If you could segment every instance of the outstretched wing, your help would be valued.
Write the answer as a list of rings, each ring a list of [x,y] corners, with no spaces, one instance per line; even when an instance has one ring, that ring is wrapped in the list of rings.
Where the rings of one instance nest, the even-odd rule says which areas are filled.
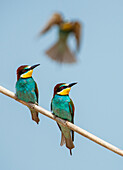
[[[52,102],[53,98],[52,97],[51,104],[51,112],[52,110]],[[61,128],[57,122],[57,124],[58,126],[61,131]]]
[[[41,35],[47,32],[51,27],[55,25],[59,25],[63,20],[61,14],[57,13],[53,14],[53,15],[49,21],[44,28],[40,33],[40,35]]]
[[[72,122],[74,125],[74,114],[75,108],[72,100],[70,98],[69,107],[72,118]],[[74,131],[72,131],[72,141],[74,141]]]
[[[36,81],[35,84],[35,91],[37,99],[37,104],[38,102],[38,89]]]
[[[75,22],[74,24],[73,31],[76,39],[77,45],[77,49],[79,50],[80,45],[81,31],[81,24],[79,22]]]

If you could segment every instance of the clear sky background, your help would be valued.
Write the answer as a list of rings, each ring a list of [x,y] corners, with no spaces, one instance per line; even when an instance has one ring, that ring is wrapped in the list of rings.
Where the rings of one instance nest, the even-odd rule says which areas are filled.
[[[39,0],[23,0],[19,1],[13,0],[0,0],[0,80],[0,84],[11,91],[15,92],[16,74],[16,70],[20,65],[25,64],[31,65],[39,63],[42,65],[34,70],[33,76],[38,85],[40,91],[39,104],[46,109],[50,111],[50,103],[53,93],[53,89],[56,84],[60,82],[64,82],[68,83],[77,81],[79,83],[71,89],[70,96],[74,102],[76,107],[75,116],[75,124],[120,148],[123,149],[123,61],[123,0],[102,0],[104,1],[95,0],[91,1],[87,0],[58,0],[47,0],[43,1]],[[75,149],[73,149],[73,156],[71,157],[66,147],[60,147],[60,132],[55,122],[44,116],[40,115],[41,120],[39,125],[32,121],[30,113],[28,108],[1,94],[0,95],[0,170],[47,170],[51,169],[68,170],[91,170],[123,170],[123,158],[116,154],[75,133]],[[66,19],[75,20],[80,20],[83,24],[83,29],[81,49],[78,55],[78,63],[70,65],[60,65],[55,62],[50,60],[45,54],[45,50],[49,48],[57,39],[57,28],[52,29],[48,34],[38,39],[36,36],[43,27],[52,14],[57,11],[62,12]],[[74,44],[74,39],[71,38],[70,43]]]

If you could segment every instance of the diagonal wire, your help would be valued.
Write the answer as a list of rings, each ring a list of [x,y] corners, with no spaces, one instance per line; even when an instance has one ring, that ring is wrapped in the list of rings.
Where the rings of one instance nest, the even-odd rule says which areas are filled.
[[[85,137],[102,146],[115,153],[121,155],[119,156],[123,156],[123,150],[122,150],[107,142],[94,135],[79,127],[68,121],[66,121],[57,117],[56,117],[50,112],[40,106],[34,105],[36,104],[27,103],[23,101],[18,99],[14,93],[1,86],[0,87],[0,93],[1,93],[11,98],[12,98],[26,106],[34,109],[35,110],[48,117],[63,125],[64,126],[66,126],[72,130]]]

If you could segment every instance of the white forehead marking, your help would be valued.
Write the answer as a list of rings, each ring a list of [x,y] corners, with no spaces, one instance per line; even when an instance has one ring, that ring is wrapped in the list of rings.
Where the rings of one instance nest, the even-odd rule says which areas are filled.
[[[32,66],[28,66],[25,68],[30,68]]]

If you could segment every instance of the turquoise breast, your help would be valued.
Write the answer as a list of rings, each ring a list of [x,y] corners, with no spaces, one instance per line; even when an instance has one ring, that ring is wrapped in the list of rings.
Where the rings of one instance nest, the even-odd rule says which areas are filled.
[[[24,101],[26,102],[30,102],[34,103],[37,102],[37,97],[35,91],[35,82],[33,78],[32,77],[30,78],[25,79],[21,78],[19,79],[16,84],[16,95],[19,99]]]
[[[60,29],[59,30],[59,36],[60,40],[65,41],[67,41],[68,36],[70,32],[71,31],[64,31]]]
[[[72,121],[72,116],[70,112],[69,104],[70,100],[70,97],[66,95],[67,96],[58,95],[56,94],[52,100],[52,106],[53,114],[63,119],[70,121]]]

